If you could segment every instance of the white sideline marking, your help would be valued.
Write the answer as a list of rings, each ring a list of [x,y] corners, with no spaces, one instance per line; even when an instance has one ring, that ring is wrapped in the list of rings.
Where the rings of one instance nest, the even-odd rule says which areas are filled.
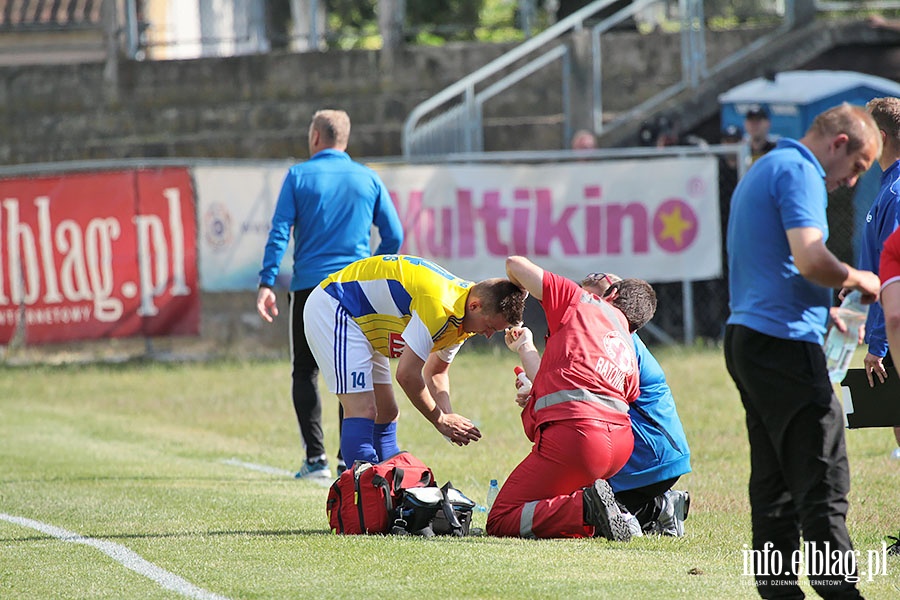
[[[222,459],[222,463],[245,468],[265,473],[285,476],[294,477],[294,472],[274,467],[241,461],[234,458],[229,459]]]
[[[122,545],[107,541],[82,536],[76,533],[52,525],[21,517],[0,513],[0,519],[22,526],[34,529],[63,541],[82,544],[94,547],[129,569],[150,579],[164,588],[188,597],[200,600],[228,600],[227,598],[198,587],[178,576],[146,560],[136,553]]]

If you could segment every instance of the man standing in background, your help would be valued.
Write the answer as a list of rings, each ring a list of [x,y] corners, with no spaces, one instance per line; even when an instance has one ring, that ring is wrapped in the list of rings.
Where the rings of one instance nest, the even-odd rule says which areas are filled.
[[[874,98],[866,105],[872,115],[881,132],[883,143],[883,150],[878,160],[882,172],[880,189],[867,215],[862,234],[862,244],[858,268],[879,273],[879,264],[883,247],[887,239],[900,224],[900,99],[894,97]],[[885,319],[881,304],[876,302],[869,309],[865,329],[865,342],[869,345],[864,361],[864,366],[870,386],[874,386],[876,376],[882,384],[887,376],[886,368],[895,366],[889,348],[885,327]],[[894,427],[895,440],[900,447],[900,428]]]
[[[775,148],[776,144],[769,137],[771,125],[770,117],[766,109],[760,106],[753,106],[745,113],[744,128],[746,132],[746,137],[750,150],[750,156],[751,164],[770,151]]]
[[[293,269],[289,295],[289,332],[292,366],[292,398],[306,452],[306,460],[296,474],[297,478],[331,479],[321,423],[321,402],[317,386],[318,366],[309,348],[304,331],[303,312],[309,294],[329,275],[357,260],[371,256],[370,233],[373,225],[378,228],[381,241],[375,254],[393,254],[399,250],[403,240],[402,226],[386,187],[374,171],[352,160],[346,152],[350,130],[350,119],[346,112],[338,110],[320,110],[313,115],[308,134],[310,160],[291,167],[286,175],[276,205],[264,254],[257,299],[257,309],[263,319],[270,323],[278,313],[273,287],[293,229],[294,248]],[[338,470],[343,466],[339,453]]]
[[[806,546],[847,556],[853,549],[846,525],[850,479],[844,432],[843,412],[829,380],[822,343],[832,301],[831,288],[849,288],[861,291],[868,302],[874,301],[881,287],[877,274],[858,270],[838,260],[826,247],[828,193],[843,185],[852,186],[882,152],[881,132],[870,114],[863,108],[845,103],[819,114],[801,140],[782,138],[774,149],[753,164],[734,191],[727,233],[727,247],[731,314],[725,332],[725,361],[745,409],[751,464],[749,488],[753,549],[761,556],[778,556],[786,566],[799,549],[801,534]],[[777,569],[754,562],[757,590],[762,598],[802,598],[797,569]],[[826,598],[860,598],[851,573],[845,578],[809,564],[801,565],[816,592]]]

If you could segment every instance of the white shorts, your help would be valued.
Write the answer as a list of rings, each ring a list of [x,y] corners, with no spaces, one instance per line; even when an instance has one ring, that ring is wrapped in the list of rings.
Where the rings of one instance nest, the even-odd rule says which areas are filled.
[[[343,394],[373,391],[373,384],[391,384],[392,380],[389,359],[375,350],[358,325],[333,297],[326,293],[321,287],[316,287],[310,295],[305,305],[303,315],[306,338],[327,387],[332,393]]]

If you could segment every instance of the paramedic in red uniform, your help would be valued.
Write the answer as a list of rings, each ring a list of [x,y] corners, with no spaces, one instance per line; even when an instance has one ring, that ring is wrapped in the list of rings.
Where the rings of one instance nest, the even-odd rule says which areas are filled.
[[[530,453],[509,475],[488,515],[487,534],[528,538],[586,537],[597,536],[622,541],[630,540],[629,530],[606,480],[626,464],[634,446],[627,405],[639,396],[639,374],[631,334],[651,319],[656,309],[656,296],[651,286],[643,280],[625,279],[611,286],[602,298],[582,289],[578,283],[545,270],[523,257],[511,255],[506,262],[508,279],[526,290],[541,302],[547,320],[549,335],[542,359],[537,351],[520,353],[523,365],[534,386],[521,415],[526,436],[535,443]]]

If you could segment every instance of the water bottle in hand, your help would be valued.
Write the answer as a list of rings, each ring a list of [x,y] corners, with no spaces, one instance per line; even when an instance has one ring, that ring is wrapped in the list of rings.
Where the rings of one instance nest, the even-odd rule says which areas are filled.
[[[517,365],[514,369],[518,383],[522,385],[516,385],[520,392],[527,393],[532,388],[532,383],[526,374],[523,368]]]
[[[861,292],[853,290],[845,297],[839,309],[839,315],[847,327],[847,332],[841,332],[833,325],[825,339],[824,349],[830,381],[834,383],[839,383],[844,379],[850,363],[858,344],[859,327],[865,324],[869,306],[861,303]]]

